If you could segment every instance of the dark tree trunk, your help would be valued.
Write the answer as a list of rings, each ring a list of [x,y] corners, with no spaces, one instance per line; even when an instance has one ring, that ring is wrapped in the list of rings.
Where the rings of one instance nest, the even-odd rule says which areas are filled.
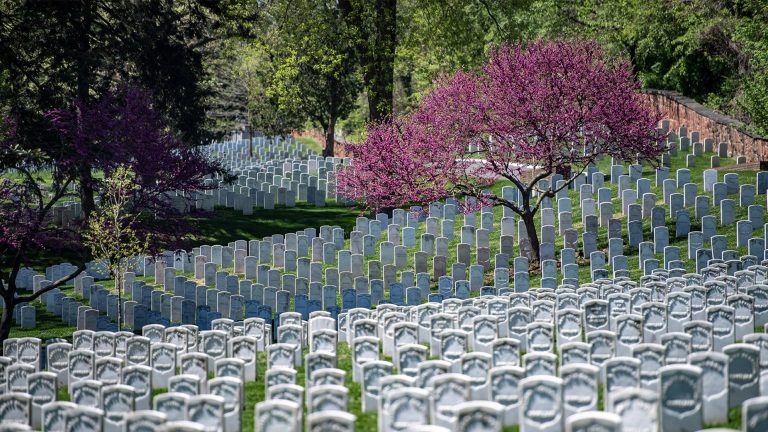
[[[87,163],[83,163],[79,168],[79,176],[80,195],[82,210],[83,219],[87,221],[91,214],[95,211],[94,186],[94,180],[92,175],[91,168]]]
[[[334,154],[335,140],[335,127],[336,119],[334,115],[330,115],[329,118],[328,124],[325,131],[325,146],[322,155],[325,157],[333,157],[335,153]]]
[[[253,157],[253,132],[251,127],[249,125],[249,157]]]
[[[89,64],[90,60],[90,39],[93,5],[91,0],[80,0],[80,17],[77,47],[78,53],[76,62],[77,74],[77,98],[84,102],[87,102],[90,88],[90,68]]]
[[[93,2],[90,0],[81,0],[80,5],[81,18],[78,39],[77,76],[77,98],[83,103],[88,103],[90,90],[90,37],[93,12]],[[80,183],[80,194],[83,217],[86,221],[95,209],[93,178],[91,171],[90,161],[82,161],[78,167],[78,175]]]
[[[335,125],[337,120],[338,96],[338,83],[336,79],[331,78],[328,83],[328,106],[327,119],[323,122],[320,123],[324,126],[325,144],[322,154],[325,157],[333,157],[335,154]]]
[[[375,46],[371,53],[371,60],[366,73],[366,85],[368,89],[369,113],[369,121],[379,121],[391,115],[393,107],[394,63],[395,57],[397,26],[397,0],[375,0]]]
[[[537,232],[535,224],[535,213],[530,211],[525,211],[521,217],[525,225],[528,237],[535,261],[540,262],[540,243]]]
[[[383,70],[378,70],[366,75],[368,79],[368,87],[369,121],[374,122],[380,121],[386,118],[392,114],[392,87],[391,83],[392,75]],[[387,79],[390,82],[388,85]]]
[[[354,6],[351,0],[338,0],[338,4],[344,15],[347,24],[357,29],[359,33],[355,45],[358,61],[363,71],[363,78],[369,105],[369,121],[379,121],[391,115],[393,106],[394,65],[397,42],[397,0],[363,0],[358,2],[363,4]],[[363,22],[372,19],[372,23]],[[373,18],[368,17],[372,12]],[[373,7],[372,11],[367,8]]]
[[[3,352],[3,342],[9,338],[11,328],[13,320],[13,312],[15,305],[14,301],[15,285],[15,281],[9,281],[9,285],[7,288],[6,295],[3,296],[4,306],[2,311],[3,315],[0,321],[0,356]]]

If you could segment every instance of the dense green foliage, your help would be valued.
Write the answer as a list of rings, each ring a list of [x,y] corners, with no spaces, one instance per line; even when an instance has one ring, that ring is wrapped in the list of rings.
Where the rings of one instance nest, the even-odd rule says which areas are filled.
[[[768,0],[444,0],[220,0],[201,3],[155,0],[140,3],[107,1],[27,2],[12,0],[0,5],[0,113],[26,114],[20,127],[29,140],[47,140],[40,113],[86,95],[96,97],[120,82],[131,81],[151,90],[176,132],[193,141],[203,140],[218,132],[245,125],[270,135],[308,127],[321,128],[329,141],[334,135],[356,140],[369,121],[411,110],[438,75],[479,66],[493,47],[501,43],[546,38],[595,38],[611,50],[628,56],[645,87],[676,90],[742,121],[751,131],[768,135]]]
[[[595,38],[611,49],[629,56],[645,87],[676,90],[711,107],[722,111],[742,121],[755,132],[768,134],[768,28],[768,3],[764,0],[697,0],[685,1],[659,0],[537,0],[527,15],[528,37],[550,37],[555,36]]]
[[[596,39],[610,51],[628,56],[644,87],[675,90],[738,119],[752,132],[768,135],[768,25],[768,1],[764,0],[522,0],[430,0],[368,1],[351,0],[339,2],[292,2],[284,15],[271,14],[268,27],[251,21],[251,39],[266,40],[270,49],[281,44],[291,47],[287,54],[258,58],[258,68],[266,75],[291,80],[292,87],[273,86],[272,96],[310,103],[323,80],[313,80],[309,91],[297,81],[297,61],[317,61],[333,65],[327,51],[339,52],[339,42],[330,42],[341,37],[347,48],[349,91],[354,89],[353,80],[359,80],[360,97],[345,99],[339,126],[347,139],[358,140],[368,121],[378,119],[390,112],[404,112],[412,109],[437,76],[460,68],[471,69],[482,63],[491,48],[505,42],[525,41],[543,38],[579,38]],[[248,10],[262,11],[274,2],[241,1],[237,4]],[[260,82],[249,85],[249,93],[262,98],[268,93]],[[283,104],[253,106],[253,112],[275,113]],[[386,63],[391,63],[392,77],[371,76],[373,70],[381,70]],[[395,25],[394,55],[390,57],[387,31]],[[316,54],[296,58],[295,54],[307,46],[318,50]],[[331,17],[312,10],[318,7],[330,8],[334,13]],[[309,114],[295,111],[298,124],[303,124]],[[387,9],[395,7],[397,19],[387,21]],[[383,105],[381,94],[389,92],[391,108]],[[382,88],[381,80],[391,80],[390,88]],[[303,39],[295,40],[296,32],[303,34]],[[352,101],[356,106],[354,110],[346,109]]]
[[[399,42],[396,60],[396,107],[403,111],[413,106],[437,75],[453,72],[459,68],[475,68],[485,61],[489,49],[502,42],[523,40],[525,27],[520,20],[532,4],[532,0],[445,0],[406,0],[399,3]]]

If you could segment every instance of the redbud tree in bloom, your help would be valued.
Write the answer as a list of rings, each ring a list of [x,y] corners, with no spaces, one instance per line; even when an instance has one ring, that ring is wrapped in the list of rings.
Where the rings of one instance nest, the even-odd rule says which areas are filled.
[[[627,60],[609,55],[594,42],[582,41],[566,42],[538,41],[525,45],[503,46],[492,52],[483,66],[476,72],[460,71],[438,80],[413,113],[369,126],[367,137],[363,143],[351,147],[354,163],[340,172],[337,180],[340,193],[373,210],[416,204],[424,204],[451,197],[459,201],[463,212],[474,212],[485,206],[505,206],[519,216],[526,228],[533,260],[539,260],[539,240],[535,225],[535,215],[546,198],[553,198],[559,190],[570,187],[576,177],[604,156],[627,162],[655,162],[666,149],[664,136],[656,128],[661,116],[647,104],[638,92],[640,86]],[[511,183],[519,192],[517,199],[501,196],[487,189],[500,180]],[[544,187],[542,181],[557,173],[566,173],[564,183]]]
[[[0,180],[0,297],[2,301],[0,324],[0,346],[10,333],[14,306],[31,302],[55,288],[66,289],[65,285],[85,268],[87,256],[83,253],[75,262],[76,270],[31,294],[19,290],[16,279],[22,266],[30,264],[30,256],[63,245],[61,249],[80,253],[83,229],[105,240],[107,229],[98,232],[95,227],[109,216],[109,180],[117,170],[131,170],[130,183],[136,186],[122,203],[120,210],[131,216],[130,231],[139,241],[151,237],[154,242],[147,247],[152,254],[162,245],[178,245],[190,230],[184,214],[176,208],[170,197],[178,192],[189,207],[197,192],[211,187],[205,181],[207,174],[227,174],[219,162],[212,160],[198,148],[177,138],[160,112],[156,110],[151,95],[140,88],[127,86],[118,91],[105,93],[93,101],[72,101],[68,107],[52,110],[44,114],[40,123],[51,129],[53,138],[42,143],[26,143],[19,132],[20,122],[8,115],[0,119],[0,171],[10,174]],[[108,204],[87,213],[83,209],[82,220],[64,227],[53,224],[53,207],[67,200],[79,199],[85,201],[84,190],[103,195],[100,202]],[[97,224],[86,225],[87,219],[95,215]],[[91,174],[101,172],[107,184]],[[78,185],[79,194],[72,190],[71,185]],[[127,245],[120,245],[124,253]]]

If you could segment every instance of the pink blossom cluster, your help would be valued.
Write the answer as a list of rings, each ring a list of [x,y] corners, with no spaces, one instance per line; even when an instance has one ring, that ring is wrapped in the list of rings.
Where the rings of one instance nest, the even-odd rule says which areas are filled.
[[[56,109],[45,114],[61,141],[60,152],[45,153],[21,146],[16,122],[7,117],[0,125],[0,167],[31,173],[38,169],[49,169],[58,183],[59,194],[53,199],[41,192],[55,185],[38,185],[33,176],[21,176],[21,180],[0,180],[0,254],[13,253],[24,244],[41,246],[52,236],[53,230],[49,223],[52,206],[67,193],[65,185],[82,181],[79,170],[82,166],[108,177],[117,166],[126,165],[134,171],[138,188],[132,201],[132,210],[143,213],[139,232],[150,233],[169,242],[181,239],[190,229],[184,218],[173,206],[168,195],[172,193],[190,194],[209,187],[204,182],[206,174],[223,171],[222,167],[195,148],[174,136],[160,112],[155,108],[150,94],[138,88],[128,86],[118,92],[108,93],[91,103],[76,101],[71,109]]]

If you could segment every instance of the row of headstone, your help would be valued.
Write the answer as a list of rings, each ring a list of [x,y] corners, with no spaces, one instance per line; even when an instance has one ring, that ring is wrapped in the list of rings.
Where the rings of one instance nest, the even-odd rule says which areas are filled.
[[[215,330],[201,331],[195,326],[164,327],[157,325],[144,327],[141,337],[128,332],[106,332],[76,331],[72,343],[62,342],[48,343],[44,348],[38,338],[7,339],[3,346],[4,357],[0,358],[0,424],[17,421],[42,430],[123,430],[153,430],[169,421],[190,421],[200,424],[208,431],[240,431],[244,397],[244,384],[257,379],[256,353],[270,342],[264,335],[271,330],[262,320],[254,319],[238,325],[228,319],[215,323]],[[103,424],[95,429],[80,429],[84,426],[64,426],[66,415],[73,406],[104,409]],[[146,429],[133,429],[128,426],[135,420],[140,427],[140,412],[155,418]],[[66,386],[72,404],[56,401],[60,386]],[[153,397],[153,389],[162,389],[170,392]],[[158,413],[146,412],[152,408]]]
[[[246,134],[240,133],[234,133],[223,141],[210,144],[204,148],[211,156],[216,157],[233,167],[239,167],[251,162],[260,160],[267,161],[280,159],[295,158],[302,159],[316,154],[302,143],[293,139],[293,137],[271,136],[256,136],[250,137]]]
[[[215,285],[218,292],[191,295],[188,289],[182,300],[182,289],[169,288],[166,282],[163,287],[177,295],[159,292],[160,300],[153,309],[149,296],[143,296],[150,313],[166,311],[162,317],[165,321],[155,319],[149,322],[176,323],[192,323],[193,312],[197,306],[208,306],[224,317],[254,317],[259,304],[268,304],[277,314],[285,310],[277,308],[277,292],[287,291],[290,296],[301,296],[297,302],[305,316],[311,311],[339,306],[334,298],[342,293],[341,309],[369,304],[373,306],[384,300],[384,291],[394,292],[389,301],[412,304],[427,300],[429,291],[425,272],[411,273],[404,268],[407,257],[407,245],[415,246],[415,231],[422,219],[427,231],[421,236],[419,250],[414,253],[414,268],[426,271],[429,257],[433,255],[433,279],[441,280],[447,271],[448,242],[453,235],[453,222],[456,218],[456,206],[452,203],[430,206],[426,218],[399,210],[393,214],[393,223],[382,229],[386,216],[371,221],[360,217],[350,237],[350,250],[336,250],[344,245],[344,231],[337,227],[321,227],[319,236],[310,238],[307,231],[248,242],[243,241],[224,247],[198,248],[201,255],[173,253],[174,269],[188,271],[194,269],[196,277],[202,277],[208,285]],[[463,280],[468,281],[471,290],[481,290],[484,272],[489,271],[489,234],[494,225],[493,213],[483,211],[479,220],[473,214],[465,215],[460,244],[456,248],[457,263],[451,268],[451,277],[456,280],[454,294],[461,298],[469,295]],[[648,275],[661,268],[682,275],[684,268],[678,247],[668,246],[670,235],[666,226],[655,226],[654,242],[638,242],[641,270]],[[614,238],[609,228],[609,254],[594,250],[589,253],[593,279],[608,277],[606,265],[612,267],[614,277],[628,276],[629,269],[619,228]],[[506,288],[514,275],[516,290],[527,291],[527,271],[516,265],[513,273],[507,267],[508,254],[500,253],[494,259],[494,288]],[[572,248],[564,248],[560,254],[564,282],[578,281],[578,266]],[[688,257],[696,256],[700,269],[708,262],[709,256],[697,232],[688,231]],[[554,246],[553,213],[544,207],[541,216],[544,253],[547,245]],[[238,282],[237,276],[217,271],[216,262],[257,281],[258,295],[254,296],[249,288]],[[725,237],[713,235],[711,239],[712,258],[731,256],[725,261],[735,261],[734,252],[725,250]],[[552,259],[544,259],[542,287],[555,287],[558,267]],[[501,219],[500,252],[514,236],[514,219],[507,217]],[[760,256],[764,254],[765,238],[748,238],[746,232],[736,243],[748,244],[750,253]],[[376,244],[383,232],[388,239],[378,244],[379,260],[368,261],[368,282],[362,272],[365,254],[376,256]],[[752,229],[762,222],[762,207],[751,205]],[[157,281],[170,269],[157,260],[154,271]],[[232,303],[224,291],[234,294],[237,307],[233,313],[228,306],[219,311],[219,304]],[[628,223],[632,240],[632,227],[642,223],[639,212]],[[558,208],[569,209],[570,199],[558,199]],[[477,264],[470,262],[472,247],[476,250]],[[663,252],[663,265],[653,256]],[[703,216],[703,232],[707,230],[707,216]],[[322,264],[338,266],[322,271]],[[280,274],[284,272],[297,272],[297,277]],[[400,286],[394,277],[401,270]],[[185,315],[182,310],[185,299],[188,303]],[[685,232],[678,229],[676,235],[684,236]],[[653,206],[651,214],[661,209]],[[220,282],[227,281],[226,291]],[[237,283],[233,289],[230,279]],[[95,309],[104,311],[108,306]],[[678,178],[685,176],[678,171]],[[265,288],[268,294],[262,298]],[[325,286],[337,287],[329,290]]]
[[[209,189],[205,191],[202,199],[210,206],[217,205],[229,207],[246,215],[252,214],[254,206],[258,208],[272,209],[277,205],[292,207],[299,201],[306,202],[316,206],[324,206],[327,199],[345,202],[336,192],[335,174],[338,167],[350,161],[332,157],[324,158],[308,153],[301,143],[295,143],[292,139],[284,140],[274,136],[271,140],[257,139],[254,147],[246,140],[240,139],[208,145],[207,151],[221,162],[229,172],[238,177],[234,183],[225,183],[223,178],[218,176],[207,181]]]
[[[450,301],[422,306],[437,309],[427,329],[430,349],[420,340],[423,315],[409,307],[381,306],[373,311],[363,309],[351,311],[345,320],[340,316],[338,338],[344,340],[344,332],[352,332],[353,380],[362,384],[362,411],[378,411],[380,430],[398,430],[408,424],[430,424],[443,426],[451,430],[463,430],[457,404],[469,401],[484,401],[474,408],[485,407],[493,412],[490,430],[500,430],[502,426],[520,425],[522,430],[560,430],[569,422],[595,427],[605,415],[597,414],[600,386],[605,389],[604,409],[619,416],[611,430],[700,430],[704,424],[726,423],[729,408],[745,405],[751,407],[745,420],[757,415],[757,397],[765,392],[762,364],[767,338],[758,333],[743,344],[728,344],[719,352],[710,350],[690,351],[691,336],[685,333],[661,344],[636,340],[626,355],[615,354],[601,332],[588,338],[588,342],[567,342],[555,351],[552,327],[548,336],[545,326],[529,324],[528,348],[513,336],[503,337],[492,311],[513,312],[496,308],[504,299],[488,297],[471,300],[476,306],[463,306],[456,311]],[[281,317],[277,343],[268,347],[267,378],[268,400],[257,407],[257,425],[275,422],[293,429],[301,427],[300,417],[270,413],[278,407],[302,411],[304,394],[312,393],[316,385],[328,394],[323,400],[334,410],[345,410],[348,402],[347,393],[343,386],[346,372],[335,369],[333,335],[318,331],[321,341],[308,347],[322,346],[328,353],[312,352],[302,361],[309,372],[306,389],[295,385],[295,372],[302,331],[299,318],[288,312]],[[462,322],[462,309],[486,307],[487,315],[476,315],[470,321],[470,331],[451,328]],[[394,362],[379,360],[382,342],[385,355],[389,350]],[[533,349],[540,345],[548,346],[551,352]],[[710,325],[719,327],[723,324],[716,317]],[[290,401],[290,406],[272,401],[276,399]],[[520,359],[520,352],[529,352]]]

